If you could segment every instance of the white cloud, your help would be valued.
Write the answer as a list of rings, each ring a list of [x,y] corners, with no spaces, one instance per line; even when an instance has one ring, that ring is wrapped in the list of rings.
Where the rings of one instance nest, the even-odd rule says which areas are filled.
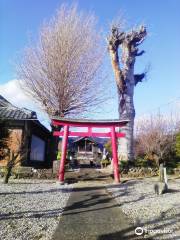
[[[26,95],[20,87],[19,85],[19,81],[17,79],[13,79],[3,84],[0,84],[0,95],[1,95],[11,103],[16,106],[22,108],[24,108],[23,107],[36,112],[38,116],[38,118],[45,126],[49,128],[48,117],[32,99]]]
[[[14,79],[15,80],[12,80],[0,85],[0,94],[10,102],[14,105],[18,107],[22,107],[31,108],[34,104],[30,98],[24,94],[20,87],[19,88],[19,84],[18,80]]]

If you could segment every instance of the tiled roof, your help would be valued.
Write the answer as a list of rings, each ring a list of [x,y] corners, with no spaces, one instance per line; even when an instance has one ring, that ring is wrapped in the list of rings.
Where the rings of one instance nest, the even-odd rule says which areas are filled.
[[[37,120],[37,117],[36,112],[29,110],[25,108],[19,108],[14,106],[4,98],[0,95],[0,119],[18,120],[25,120],[32,119]]]
[[[81,137],[77,138],[75,141],[74,139],[74,143],[76,143],[84,139],[84,140],[88,140],[97,144],[99,142],[96,142],[93,138],[89,137]]]
[[[0,95],[0,107],[5,107],[9,105],[11,105],[10,102],[7,101],[4,97]]]

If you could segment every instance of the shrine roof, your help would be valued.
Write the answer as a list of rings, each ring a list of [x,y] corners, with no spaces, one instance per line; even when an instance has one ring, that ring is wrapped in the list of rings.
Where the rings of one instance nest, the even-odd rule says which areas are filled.
[[[37,120],[37,117],[36,112],[30,110],[25,108],[20,108],[15,106],[8,101],[2,96],[0,94],[0,119],[9,120],[28,120],[30,119]]]

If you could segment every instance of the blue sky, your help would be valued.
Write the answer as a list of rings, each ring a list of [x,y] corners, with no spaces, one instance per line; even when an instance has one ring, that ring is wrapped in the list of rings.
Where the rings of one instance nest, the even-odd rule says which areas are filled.
[[[137,86],[135,90],[135,104],[137,116],[156,110],[160,105],[162,109],[165,104],[172,101],[174,104],[174,99],[180,97],[180,33],[180,0],[152,0],[150,1],[142,0],[80,0],[75,2],[77,2],[80,10],[91,11],[98,17],[100,26],[104,29],[105,34],[108,30],[109,24],[114,17],[118,16],[118,12],[122,12],[126,19],[127,24],[127,28],[142,23],[146,25],[148,29],[148,37],[141,47],[147,53],[137,59],[136,68],[137,73],[143,71],[147,64],[151,66],[147,81]],[[54,14],[56,9],[64,2],[71,3],[74,1],[46,0],[0,0],[0,27],[1,31],[0,38],[0,93],[5,95],[17,104],[17,99],[13,89],[7,89],[12,88],[10,81],[16,79],[15,70],[12,63],[16,61],[16,57],[28,43],[28,35],[31,34],[35,39],[38,35],[38,31],[43,21],[49,19]],[[117,104],[116,99],[110,104],[108,113],[98,115],[99,118],[117,118]],[[109,59],[107,62],[110,75],[110,83],[114,78]],[[20,100],[18,104],[27,106],[27,103]],[[112,87],[115,89],[115,83]]]

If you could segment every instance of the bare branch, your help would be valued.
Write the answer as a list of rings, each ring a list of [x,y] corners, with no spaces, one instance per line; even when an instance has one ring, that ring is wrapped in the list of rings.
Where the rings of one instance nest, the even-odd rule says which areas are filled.
[[[145,78],[146,74],[147,73],[143,73],[141,74],[135,74],[134,77],[135,84],[136,86],[139,82],[143,82],[141,81]]]
[[[77,8],[75,5],[70,6],[62,5],[50,22],[44,24],[40,31],[38,44],[34,47],[29,47],[25,49],[23,58],[18,67],[18,76],[22,81],[21,87],[34,99],[41,104],[41,105],[49,115],[57,115],[64,116],[77,115],[89,110],[101,103],[102,99],[105,99],[106,94],[103,93],[100,82],[104,81],[104,77],[102,73],[102,67],[104,52],[103,45],[101,41],[100,31],[96,30],[96,19],[92,14],[78,13]]]
[[[135,56],[141,56],[146,52],[144,50],[140,51],[140,53],[137,49],[137,53],[136,51]]]
[[[142,151],[143,151],[147,158],[151,158],[153,156],[157,164],[159,164],[159,161],[164,159],[172,150],[174,146],[175,142],[175,134],[177,130],[177,126],[179,123],[179,121],[175,121],[177,122],[173,124],[171,119],[167,119],[163,116],[159,114],[158,115],[149,117],[150,118],[145,118],[138,121],[136,125],[137,135],[137,141],[138,141]]]

